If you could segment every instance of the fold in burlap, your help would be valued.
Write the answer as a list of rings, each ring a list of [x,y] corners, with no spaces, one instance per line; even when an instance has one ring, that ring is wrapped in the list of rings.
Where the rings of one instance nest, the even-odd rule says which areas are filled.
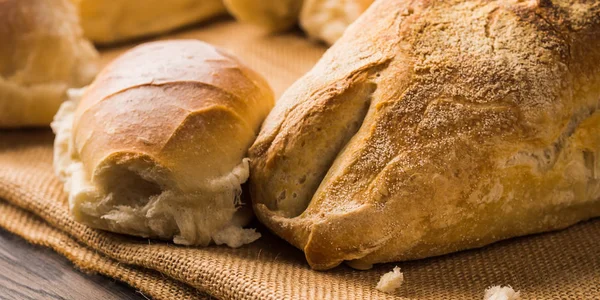
[[[24,238],[29,242],[51,248],[71,261],[78,267],[85,271],[99,273],[125,282],[149,296],[159,299],[209,299],[210,297],[186,284],[168,278],[158,272],[133,266],[121,264],[77,243],[65,233],[43,221],[34,215],[0,200],[0,226],[11,232]]]
[[[344,266],[325,272],[317,272],[309,269],[301,252],[259,227],[263,237],[256,242],[238,249],[216,246],[201,248],[183,247],[164,242],[135,238],[94,230],[72,221],[68,213],[66,196],[52,170],[52,133],[48,130],[16,130],[0,132],[0,199],[0,226],[34,243],[51,247],[82,269],[103,274],[123,281],[157,299],[202,298],[201,292],[218,298],[249,299],[359,299],[363,298],[386,299],[395,297],[373,289],[380,276],[397,264],[405,274],[405,282],[396,296],[423,299],[481,299],[485,288],[491,285],[510,285],[521,291],[524,299],[600,299],[600,220],[587,221],[562,231],[513,239],[482,248],[418,261],[380,265],[368,271],[356,271]],[[296,36],[263,37],[255,29],[222,21],[203,29],[178,33],[176,37],[199,38],[228,49],[241,57],[252,67],[266,76],[278,94],[317,60],[324,50]],[[105,62],[124,49],[104,51]]]

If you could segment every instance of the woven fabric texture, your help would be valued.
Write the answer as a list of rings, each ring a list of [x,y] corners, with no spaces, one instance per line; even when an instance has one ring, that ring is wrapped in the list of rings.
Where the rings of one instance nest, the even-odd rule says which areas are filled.
[[[83,271],[97,273],[120,280],[139,290],[146,296],[158,299],[210,299],[210,297],[200,291],[180,282],[161,275],[159,272],[129,265],[120,264],[116,261],[108,258],[76,242],[62,231],[49,225],[34,215],[0,200],[0,226],[11,232],[24,238],[31,243],[51,248],[67,258]]]
[[[82,269],[103,274],[123,281],[157,299],[175,299],[202,298],[204,293],[210,296],[228,299],[482,299],[484,289],[492,285],[510,285],[521,292],[523,299],[600,299],[600,219],[588,221],[561,231],[512,239],[483,248],[417,261],[379,265],[368,271],[358,271],[342,266],[326,272],[311,271],[300,252],[255,223],[263,237],[256,242],[238,249],[216,246],[201,248],[184,247],[165,242],[129,237],[91,229],[70,219],[64,191],[52,170],[52,134],[48,129],[0,131],[0,226],[36,244],[51,247]],[[218,45],[236,54],[268,79],[278,95],[292,82],[311,67],[324,50],[295,35],[267,36],[252,28],[226,21],[201,28],[177,33],[171,38],[197,38]],[[381,275],[398,265],[405,274],[405,283],[395,296],[383,293],[374,289]],[[131,45],[105,51],[103,59],[106,63]]]

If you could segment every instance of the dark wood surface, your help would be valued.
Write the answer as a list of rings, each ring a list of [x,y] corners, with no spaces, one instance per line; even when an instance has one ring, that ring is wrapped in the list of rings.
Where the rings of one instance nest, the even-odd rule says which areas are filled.
[[[84,273],[80,271],[68,260],[50,249],[30,244],[23,239],[0,228],[0,299],[82,299],[86,300],[99,299],[147,299],[145,295],[122,283],[103,276]]]

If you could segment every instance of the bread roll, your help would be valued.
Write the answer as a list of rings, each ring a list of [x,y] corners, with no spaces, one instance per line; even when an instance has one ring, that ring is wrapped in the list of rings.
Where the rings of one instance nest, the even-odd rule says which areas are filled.
[[[241,185],[248,177],[248,160],[244,158],[248,148],[255,138],[261,123],[273,104],[273,93],[264,79],[231,56],[203,42],[192,40],[147,43],[130,50],[108,65],[84,92],[62,106],[52,126],[56,134],[54,163],[56,172],[69,193],[70,212],[75,220],[93,227],[137,236],[170,239],[179,244],[190,245],[207,245],[212,242],[237,247],[256,240],[260,235],[252,229],[241,229],[249,220],[251,210],[240,201]]]
[[[283,31],[292,27],[297,23],[300,12],[302,6],[303,0],[224,0],[227,9],[237,20],[257,25],[271,32]]]
[[[61,103],[65,100],[67,87],[80,87],[89,83],[97,72],[98,54],[91,44],[83,38],[75,8],[68,0],[0,0],[0,127],[44,126],[48,126]]]
[[[98,44],[106,44],[121,42],[146,36],[161,34],[183,26],[206,20],[225,13],[225,9],[222,0],[172,0],[168,1],[158,0],[115,0],[109,1],[87,0],[70,0],[78,5],[82,24],[86,37]]]
[[[362,15],[328,51],[313,69],[286,91],[266,120],[257,140],[251,148],[251,190],[255,211],[261,221],[277,234],[305,252],[309,264],[316,269],[329,269],[345,261],[358,268],[367,268],[373,263],[418,259],[486,245],[510,237],[558,229],[600,215],[600,3],[595,1],[575,0],[509,1],[474,1],[378,0]]]
[[[371,4],[374,0],[306,0],[303,6],[300,17],[300,23],[303,29],[312,37],[325,42],[331,45],[343,34],[344,30],[362,14]]]

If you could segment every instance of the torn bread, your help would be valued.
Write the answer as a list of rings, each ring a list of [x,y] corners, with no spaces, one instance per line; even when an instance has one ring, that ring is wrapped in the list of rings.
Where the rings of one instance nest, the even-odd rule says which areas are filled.
[[[171,239],[176,243],[187,245],[207,245],[212,242],[237,247],[257,239],[260,235],[252,229],[243,229],[251,216],[251,210],[240,201],[241,185],[248,177],[248,159],[244,158],[248,148],[255,138],[261,123],[274,103],[272,91],[264,79],[231,56],[208,44],[194,40],[181,40],[147,43],[128,51],[105,68],[91,85],[81,93],[72,93],[73,99],[63,105],[53,124],[56,135],[54,164],[56,172],[69,194],[70,211],[75,220],[95,228],[144,237]]]
[[[514,291],[513,287],[507,286],[492,286],[485,290],[484,296],[484,300],[520,300],[520,291]]]
[[[376,286],[377,290],[387,293],[395,293],[402,285],[404,281],[404,274],[402,273],[400,268],[396,266],[393,270],[389,272],[382,275]]]

